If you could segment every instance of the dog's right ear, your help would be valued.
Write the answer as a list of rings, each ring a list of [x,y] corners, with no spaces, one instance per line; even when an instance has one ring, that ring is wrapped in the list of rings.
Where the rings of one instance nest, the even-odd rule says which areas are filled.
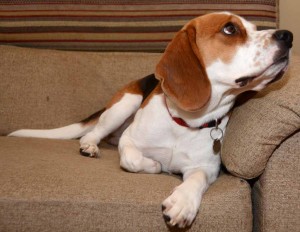
[[[178,32],[177,34],[167,47],[160,61],[157,65],[155,74],[156,78],[160,80],[163,91],[177,106],[186,111],[195,111],[199,110],[207,103],[210,98],[211,90],[210,80],[208,79],[200,53],[196,43],[196,29],[194,24],[190,24],[184,29]]]

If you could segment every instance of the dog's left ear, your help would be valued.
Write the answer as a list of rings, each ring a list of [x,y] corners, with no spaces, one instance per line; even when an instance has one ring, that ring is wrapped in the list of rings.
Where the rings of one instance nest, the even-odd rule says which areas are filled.
[[[194,25],[190,24],[184,29],[178,32],[177,34],[167,47],[160,61],[157,65],[155,74],[156,78],[160,80],[163,91],[177,106],[186,111],[195,111],[199,110],[207,103],[210,98],[211,90],[210,82],[207,76],[201,56],[196,43],[196,29]]]

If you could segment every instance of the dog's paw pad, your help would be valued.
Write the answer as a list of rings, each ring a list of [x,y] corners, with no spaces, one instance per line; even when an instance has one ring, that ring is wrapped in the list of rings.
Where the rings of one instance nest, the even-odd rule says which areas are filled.
[[[83,144],[82,144],[79,151],[82,156],[94,158],[98,158],[100,154],[99,149],[97,145]]]
[[[170,222],[171,218],[167,215],[163,214],[163,217],[166,222]]]
[[[80,153],[81,155],[86,157],[90,157],[90,153],[85,152],[83,148],[80,148]]]

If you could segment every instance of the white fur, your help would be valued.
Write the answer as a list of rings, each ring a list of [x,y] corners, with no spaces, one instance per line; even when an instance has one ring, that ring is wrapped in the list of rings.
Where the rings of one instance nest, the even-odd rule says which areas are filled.
[[[76,123],[64,127],[46,130],[34,130],[26,129],[18,130],[9,134],[8,136],[23,137],[48,138],[51,139],[70,139],[79,138],[83,136],[90,131],[93,127],[94,126],[84,126],[80,123]]]
[[[138,110],[142,101],[142,96],[134,94],[130,94],[126,93],[122,98],[122,99],[107,110],[102,114],[97,125],[93,129],[93,130],[88,133],[80,139],[80,146],[83,151],[90,154],[91,157],[99,157],[99,150],[97,145],[100,141],[111,133],[116,130],[124,124],[126,120]]]
[[[184,227],[192,223],[198,211],[202,197],[209,185],[215,181],[219,172],[220,162],[220,156],[213,151],[213,141],[210,134],[212,128],[194,129],[183,127],[175,123],[171,118],[165,104],[167,103],[170,113],[174,116],[182,118],[192,127],[196,127],[213,120],[224,117],[219,127],[224,133],[228,119],[226,115],[232,107],[235,99],[238,94],[247,90],[260,90],[276,76],[288,64],[272,65],[273,59],[279,47],[271,38],[275,30],[257,31],[254,25],[240,18],[247,32],[248,37],[246,43],[238,47],[235,54],[230,62],[224,62],[220,59],[215,60],[206,70],[212,87],[210,100],[199,112],[187,112],[179,108],[167,98],[165,103],[165,97],[163,93],[154,95],[145,107],[141,108],[142,96],[135,94],[125,94],[122,99],[102,114],[96,127],[91,126],[84,131],[78,123],[59,129],[39,131],[23,130],[12,133],[11,136],[23,136],[53,138],[73,138],[88,133],[80,139],[81,149],[92,156],[99,156],[98,143],[104,138],[120,127],[130,116],[135,115],[132,123],[126,128],[119,141],[120,165],[127,170],[133,172],[158,173],[162,172],[182,173],[184,182],[173,190],[171,195],[162,202],[164,207],[163,214],[169,219],[169,224]],[[246,86],[239,86],[235,81],[239,77],[260,75]],[[263,42],[270,42],[268,46],[263,48]]]

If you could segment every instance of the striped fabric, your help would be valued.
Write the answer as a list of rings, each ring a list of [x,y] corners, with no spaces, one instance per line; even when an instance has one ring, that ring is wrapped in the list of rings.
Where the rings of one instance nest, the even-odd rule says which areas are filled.
[[[119,51],[147,51],[152,52],[163,51],[167,44],[179,29],[192,18],[215,11],[231,11],[242,16],[256,24],[260,29],[277,27],[277,16],[278,0],[186,0],[182,1],[174,0],[153,1],[119,0],[47,0],[0,0],[0,44],[72,50]]]

